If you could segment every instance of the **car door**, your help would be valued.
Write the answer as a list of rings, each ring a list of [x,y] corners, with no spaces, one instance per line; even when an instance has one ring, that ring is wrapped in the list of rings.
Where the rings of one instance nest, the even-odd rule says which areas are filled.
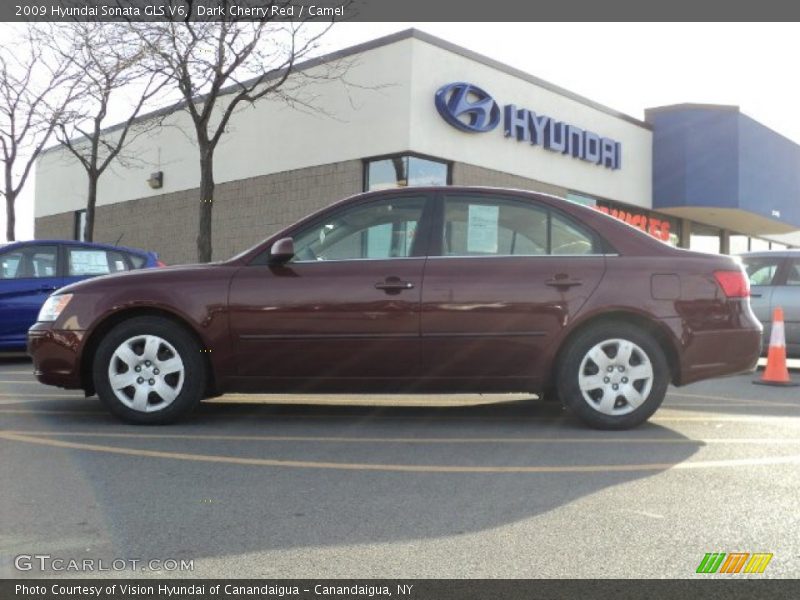
[[[782,307],[784,314],[785,332],[787,352],[791,357],[800,357],[800,258],[791,258],[787,260],[785,273],[773,288],[772,299],[772,307]]]
[[[230,325],[238,360],[239,376],[268,380],[272,387],[290,386],[334,388],[354,379],[371,379],[378,385],[415,376],[419,368],[419,321],[420,295],[425,258],[423,217],[428,201],[425,194],[400,195],[375,202],[363,202],[334,210],[293,232],[295,257],[285,265],[252,264],[239,270],[232,280],[229,297]]]
[[[444,387],[475,389],[513,387],[536,374],[538,359],[569,320],[574,317],[597,286],[605,272],[605,259],[596,236],[560,212],[533,201],[488,193],[445,193],[440,204],[440,219],[432,231],[432,239],[439,242],[439,256],[430,256],[426,267],[422,300],[422,368],[436,386],[436,380]]]
[[[776,278],[780,273],[784,258],[780,256],[747,256],[742,259],[750,282],[751,290],[750,302],[754,313],[765,329],[762,339],[764,344],[768,343],[771,330],[773,302]]]
[[[39,310],[46,299],[51,293],[63,285],[63,279],[59,276],[58,245],[20,245],[0,253],[0,349],[23,349],[26,343],[27,330],[35,323]]]

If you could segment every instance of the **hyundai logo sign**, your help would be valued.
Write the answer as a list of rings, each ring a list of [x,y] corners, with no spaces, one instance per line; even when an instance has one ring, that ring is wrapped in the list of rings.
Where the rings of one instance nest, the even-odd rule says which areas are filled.
[[[444,119],[453,126],[465,132],[486,132],[492,130],[500,123],[500,111],[498,105],[490,95],[480,88],[469,83],[455,82],[442,87],[435,93],[435,102],[437,110]]]
[[[506,104],[502,110],[505,137],[543,147],[548,150],[612,169],[621,169],[622,147],[620,142],[593,132],[555,119],[526,108],[519,108],[513,104]],[[435,94],[435,105],[440,115],[452,126],[462,131],[474,133],[487,132],[496,128],[501,118],[501,112],[496,101],[486,91],[470,83],[456,82],[442,86]]]

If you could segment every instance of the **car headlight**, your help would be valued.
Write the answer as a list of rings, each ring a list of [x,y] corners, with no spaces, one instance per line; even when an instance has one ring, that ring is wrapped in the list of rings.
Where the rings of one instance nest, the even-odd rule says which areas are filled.
[[[37,320],[41,322],[50,322],[55,321],[68,304],[72,298],[73,294],[56,294],[49,296],[41,308]]]

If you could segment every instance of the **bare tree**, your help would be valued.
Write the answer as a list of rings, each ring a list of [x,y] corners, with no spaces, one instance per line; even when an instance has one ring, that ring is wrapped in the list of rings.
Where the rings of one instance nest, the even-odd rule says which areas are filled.
[[[303,78],[330,79],[341,77],[341,67],[329,66],[325,73],[313,75],[304,71],[301,77],[295,77],[297,63],[312,54],[332,24],[274,21],[268,18],[253,22],[243,22],[223,16],[221,20],[212,22],[196,21],[169,22],[149,24],[139,29],[150,49],[153,60],[152,68],[170,78],[179,90],[185,109],[191,118],[199,151],[200,177],[199,229],[197,239],[197,256],[199,262],[209,262],[212,257],[212,212],[215,189],[214,170],[214,154],[220,140],[225,133],[236,110],[269,96],[299,107],[316,108],[301,90],[308,81]],[[268,6],[290,6],[291,0],[273,0]]]
[[[56,135],[60,143],[71,153],[86,172],[88,180],[85,228],[85,240],[92,241],[94,237],[95,212],[99,180],[115,159],[124,163],[126,159],[122,152],[127,144],[159,124],[155,121],[137,122],[137,118],[151,99],[161,91],[168,79],[147,69],[143,65],[146,54],[145,46],[127,23],[74,22],[59,27],[57,32],[41,42],[49,45],[57,55],[69,63],[69,71],[81,100],[63,114],[57,124]],[[112,103],[116,100],[123,109],[115,114],[124,118],[116,125],[107,129],[106,122]]]
[[[74,85],[68,80],[68,62],[49,53],[37,42],[34,28],[30,26],[16,36],[7,36],[0,48],[0,157],[3,169],[3,186],[0,193],[5,199],[7,220],[6,227],[6,238],[10,241],[15,240],[15,202],[26,183],[35,162],[50,139],[57,124],[67,106],[74,98]]]

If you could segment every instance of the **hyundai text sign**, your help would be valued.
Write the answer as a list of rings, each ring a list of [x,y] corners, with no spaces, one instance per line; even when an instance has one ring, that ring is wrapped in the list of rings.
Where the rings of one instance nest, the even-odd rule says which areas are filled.
[[[518,141],[541,146],[551,151],[563,154],[611,169],[621,169],[622,146],[620,142],[585,129],[555,119],[526,108],[520,108],[513,104],[507,104],[501,109],[491,95],[479,87],[469,83],[455,82],[440,87],[435,94],[435,104],[439,113],[450,125],[464,132],[479,133],[491,131],[499,125],[502,117],[504,133],[507,138],[513,137]]]

